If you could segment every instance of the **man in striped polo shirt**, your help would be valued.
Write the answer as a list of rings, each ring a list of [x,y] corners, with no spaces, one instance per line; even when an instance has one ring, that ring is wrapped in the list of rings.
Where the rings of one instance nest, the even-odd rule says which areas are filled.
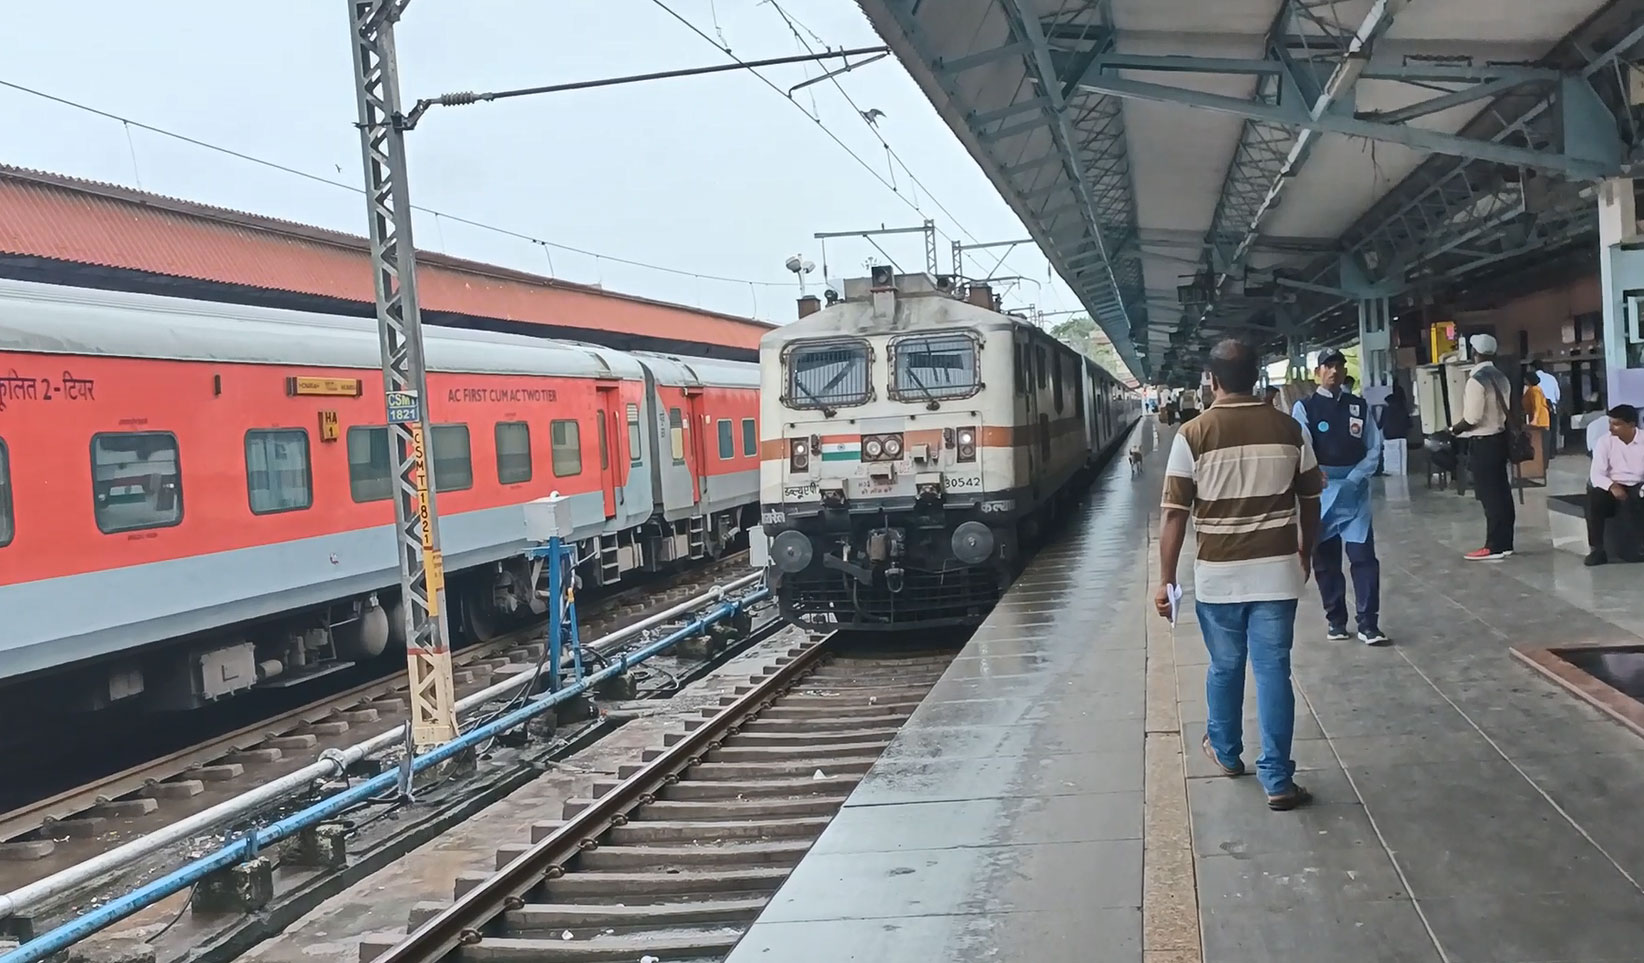
[[[1161,583],[1154,603],[1167,618],[1189,517],[1193,520],[1197,542],[1194,572],[1197,617],[1210,659],[1206,680],[1207,720],[1202,749],[1226,777],[1242,776],[1243,689],[1247,657],[1255,678],[1263,752],[1255,764],[1271,810],[1286,811],[1309,802],[1310,794],[1293,780],[1295,765],[1291,755],[1295,711],[1290,662],[1298,599],[1310,573],[1324,481],[1306,434],[1295,420],[1252,395],[1260,368],[1254,349],[1230,339],[1215,345],[1209,361],[1215,403],[1176,434],[1167,462],[1161,519]]]

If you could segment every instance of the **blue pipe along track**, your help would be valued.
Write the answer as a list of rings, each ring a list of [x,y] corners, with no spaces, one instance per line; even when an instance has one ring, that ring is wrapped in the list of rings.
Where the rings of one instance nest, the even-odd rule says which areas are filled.
[[[212,874],[255,858],[260,852],[400,785],[402,772],[392,769],[266,826],[254,830],[236,840],[94,910],[65,923],[1,956],[0,963],[37,963],[174,894],[188,888]],[[760,588],[737,599],[726,601],[674,632],[634,651],[610,656],[608,666],[565,687],[534,697],[523,705],[411,760],[411,773],[421,773],[592,688],[753,605],[770,598],[769,588]]]

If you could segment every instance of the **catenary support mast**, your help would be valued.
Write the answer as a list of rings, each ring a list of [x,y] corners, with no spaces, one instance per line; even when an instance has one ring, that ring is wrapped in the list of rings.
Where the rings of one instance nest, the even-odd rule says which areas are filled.
[[[411,208],[406,188],[407,167],[392,27],[410,0],[348,0],[355,80],[370,228],[369,233],[383,367],[386,416],[392,441],[396,530],[411,706],[412,738],[419,751],[455,738],[457,731],[448,626],[443,597],[443,570],[435,496],[427,454],[430,432],[423,346],[417,298]]]

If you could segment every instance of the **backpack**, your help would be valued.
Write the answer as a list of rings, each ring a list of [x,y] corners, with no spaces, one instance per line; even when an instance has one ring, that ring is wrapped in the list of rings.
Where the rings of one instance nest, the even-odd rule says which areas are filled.
[[[1491,384],[1503,408],[1505,427],[1508,443],[1508,461],[1515,464],[1533,460],[1535,455],[1533,442],[1526,430],[1524,416],[1521,407],[1509,404],[1499,382],[1492,380]]]

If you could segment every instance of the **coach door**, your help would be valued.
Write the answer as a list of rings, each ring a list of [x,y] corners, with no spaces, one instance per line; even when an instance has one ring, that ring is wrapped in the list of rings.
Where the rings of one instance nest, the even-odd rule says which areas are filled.
[[[700,508],[709,499],[709,477],[705,443],[710,433],[707,429],[707,408],[704,390],[698,377],[690,366],[682,362],[681,366],[685,375],[683,389],[685,400],[685,432],[684,443],[693,484],[693,500]]]
[[[616,506],[623,496],[619,485],[619,464],[621,454],[618,440],[624,436],[619,430],[621,409],[619,388],[621,383],[613,380],[597,382],[597,422],[596,429],[599,463],[599,475],[603,497],[605,518],[610,519],[616,516]]]

